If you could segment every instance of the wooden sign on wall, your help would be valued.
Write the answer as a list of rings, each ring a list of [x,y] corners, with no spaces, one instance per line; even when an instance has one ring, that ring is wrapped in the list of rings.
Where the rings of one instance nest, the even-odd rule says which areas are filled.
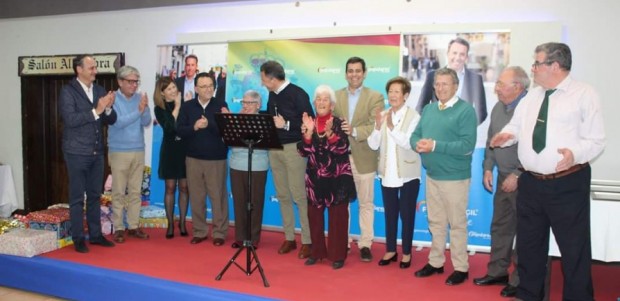
[[[57,55],[55,56],[23,56],[18,58],[19,65],[18,70],[19,76],[59,75],[74,75],[73,64],[73,59],[78,55]],[[106,53],[104,54],[94,54],[93,56],[97,64],[97,69],[99,74],[115,74],[117,69],[121,66],[123,59],[123,53]]]

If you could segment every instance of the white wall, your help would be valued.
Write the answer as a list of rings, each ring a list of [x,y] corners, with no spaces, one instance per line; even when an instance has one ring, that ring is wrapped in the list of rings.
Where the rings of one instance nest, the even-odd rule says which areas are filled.
[[[237,40],[255,40],[298,37],[377,33],[464,31],[484,29],[513,29],[511,63],[520,65],[527,69],[533,60],[533,45],[548,41],[547,36],[561,36],[560,40],[569,44],[573,51],[573,77],[593,84],[601,94],[608,137],[608,145],[604,154],[594,163],[593,179],[620,180],[620,162],[610,154],[620,153],[620,139],[613,129],[618,128],[615,113],[620,111],[620,105],[614,85],[616,76],[613,72],[620,69],[620,62],[614,58],[620,44],[614,33],[620,25],[615,15],[620,11],[620,1],[610,0],[581,1],[575,0],[534,0],[512,1],[480,0],[472,1],[450,0],[354,0],[310,1],[282,1],[263,1],[149,9],[7,20],[0,21],[0,65],[4,71],[0,75],[0,91],[4,92],[0,113],[0,162],[12,165],[21,208],[23,205],[23,190],[20,81],[17,75],[17,56],[85,53],[126,52],[126,64],[138,67],[143,75],[143,91],[152,92],[155,83],[147,79],[156,73],[157,45],[193,42],[223,42]]]

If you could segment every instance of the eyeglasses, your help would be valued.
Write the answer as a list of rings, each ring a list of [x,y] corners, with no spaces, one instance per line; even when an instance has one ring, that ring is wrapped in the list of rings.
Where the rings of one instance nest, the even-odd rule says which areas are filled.
[[[214,87],[214,85],[200,85],[202,86],[197,86],[198,88],[203,89],[213,89]]]
[[[537,69],[539,66],[544,65],[550,65],[554,62],[552,61],[546,60],[542,62],[535,61],[532,65],[533,68]]]
[[[241,101],[242,106],[243,105],[247,105],[258,104],[258,102],[256,101]]]
[[[125,79],[121,79],[125,81],[131,85],[140,85],[140,80],[135,80]]]

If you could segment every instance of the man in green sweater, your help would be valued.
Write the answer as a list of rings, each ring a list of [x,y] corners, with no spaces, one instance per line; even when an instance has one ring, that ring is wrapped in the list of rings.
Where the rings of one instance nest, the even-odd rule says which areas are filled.
[[[414,273],[416,277],[427,277],[436,273],[441,274],[444,270],[446,237],[448,225],[450,229],[450,250],[454,271],[446,280],[446,285],[456,285],[462,283],[468,278],[467,231],[467,219],[466,212],[468,201],[471,173],[472,154],[475,146],[477,121],[476,114],[472,105],[456,96],[459,80],[454,70],[443,68],[436,71],[434,81],[434,88],[438,101],[424,107],[420,121],[410,139],[411,146],[419,153],[427,173],[426,182],[426,199],[429,229],[432,235],[432,242],[428,263],[420,270]]]

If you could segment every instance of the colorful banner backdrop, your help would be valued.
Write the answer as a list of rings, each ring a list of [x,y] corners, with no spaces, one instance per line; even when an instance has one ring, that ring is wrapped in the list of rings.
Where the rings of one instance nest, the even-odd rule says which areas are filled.
[[[345,78],[346,70],[345,64],[348,58],[355,56],[361,57],[366,61],[367,71],[366,86],[384,93],[386,81],[399,74],[400,35],[383,35],[379,36],[348,37],[294,40],[261,41],[255,42],[235,42],[229,43],[228,56],[227,100],[233,112],[240,110],[240,102],[244,92],[250,89],[258,91],[263,97],[263,108],[266,108],[268,92],[260,83],[260,67],[266,60],[275,60],[282,64],[285,70],[287,79],[303,88],[313,98],[314,89],[321,84],[329,85],[335,90],[346,87],[347,83]]]
[[[240,102],[244,92],[251,89],[260,93],[263,99],[262,109],[265,110],[269,92],[260,84],[260,66],[267,60],[279,61],[284,67],[287,79],[303,88],[313,98],[314,89],[321,84],[328,84],[335,90],[346,87],[346,62],[349,57],[356,56],[364,58],[367,68],[367,75],[364,85],[380,92],[385,96],[385,84],[389,79],[401,74],[402,60],[401,35],[378,35],[370,36],[243,42],[230,42],[225,54],[227,63],[226,92],[225,98],[232,112],[238,112],[241,107]],[[472,165],[472,173],[468,212],[469,247],[479,250],[489,249],[490,244],[490,226],[492,214],[492,193],[486,191],[482,185],[482,164],[484,150],[483,145],[475,150]],[[432,239],[428,229],[425,194],[425,169],[417,202],[414,242],[419,245],[428,245]],[[271,173],[269,173],[266,186],[263,225],[273,227],[281,227],[282,221]],[[153,130],[153,149],[152,158],[153,174],[151,202],[163,206],[164,182],[156,178],[157,172],[161,139],[161,127],[155,126]],[[375,186],[375,238],[385,238],[385,220],[380,181],[376,177]],[[358,206],[357,201],[350,205],[351,221],[350,233],[356,236],[360,233],[358,221]],[[186,53],[201,53],[210,49],[220,49],[215,45],[189,45]],[[209,70],[209,66],[222,66],[220,53],[218,63],[199,64],[200,70]],[[233,222],[232,197],[229,193],[230,218]],[[168,61],[169,46],[163,46],[161,50]],[[492,89],[486,86],[488,100],[492,98]],[[479,129],[478,134],[486,133],[486,129]],[[203,58],[199,55],[199,62],[206,62]],[[414,83],[413,90],[421,89]],[[210,219],[210,205],[207,215]],[[178,65],[178,69],[182,70],[182,65]],[[484,141],[486,136],[478,139]],[[495,101],[487,105],[494,105]]]
[[[354,55],[365,59],[367,70],[367,76],[364,85],[385,94],[385,83],[391,78],[399,75],[400,35],[369,36],[290,40],[247,42],[229,42],[227,90],[226,98],[232,111],[236,113],[240,108],[240,102],[244,92],[251,89],[258,91],[263,97],[263,108],[265,110],[269,92],[260,84],[260,67],[266,60],[275,60],[282,64],[285,70],[287,79],[303,88],[313,98],[314,89],[323,83],[329,85],[335,90],[346,87],[346,61]],[[266,200],[263,221],[263,225],[280,227],[282,223],[278,202],[270,173],[266,189]],[[379,182],[377,179],[375,199],[375,232],[377,237],[384,237],[384,215]],[[360,234],[358,222],[358,205],[355,201],[351,206],[351,234]]]

